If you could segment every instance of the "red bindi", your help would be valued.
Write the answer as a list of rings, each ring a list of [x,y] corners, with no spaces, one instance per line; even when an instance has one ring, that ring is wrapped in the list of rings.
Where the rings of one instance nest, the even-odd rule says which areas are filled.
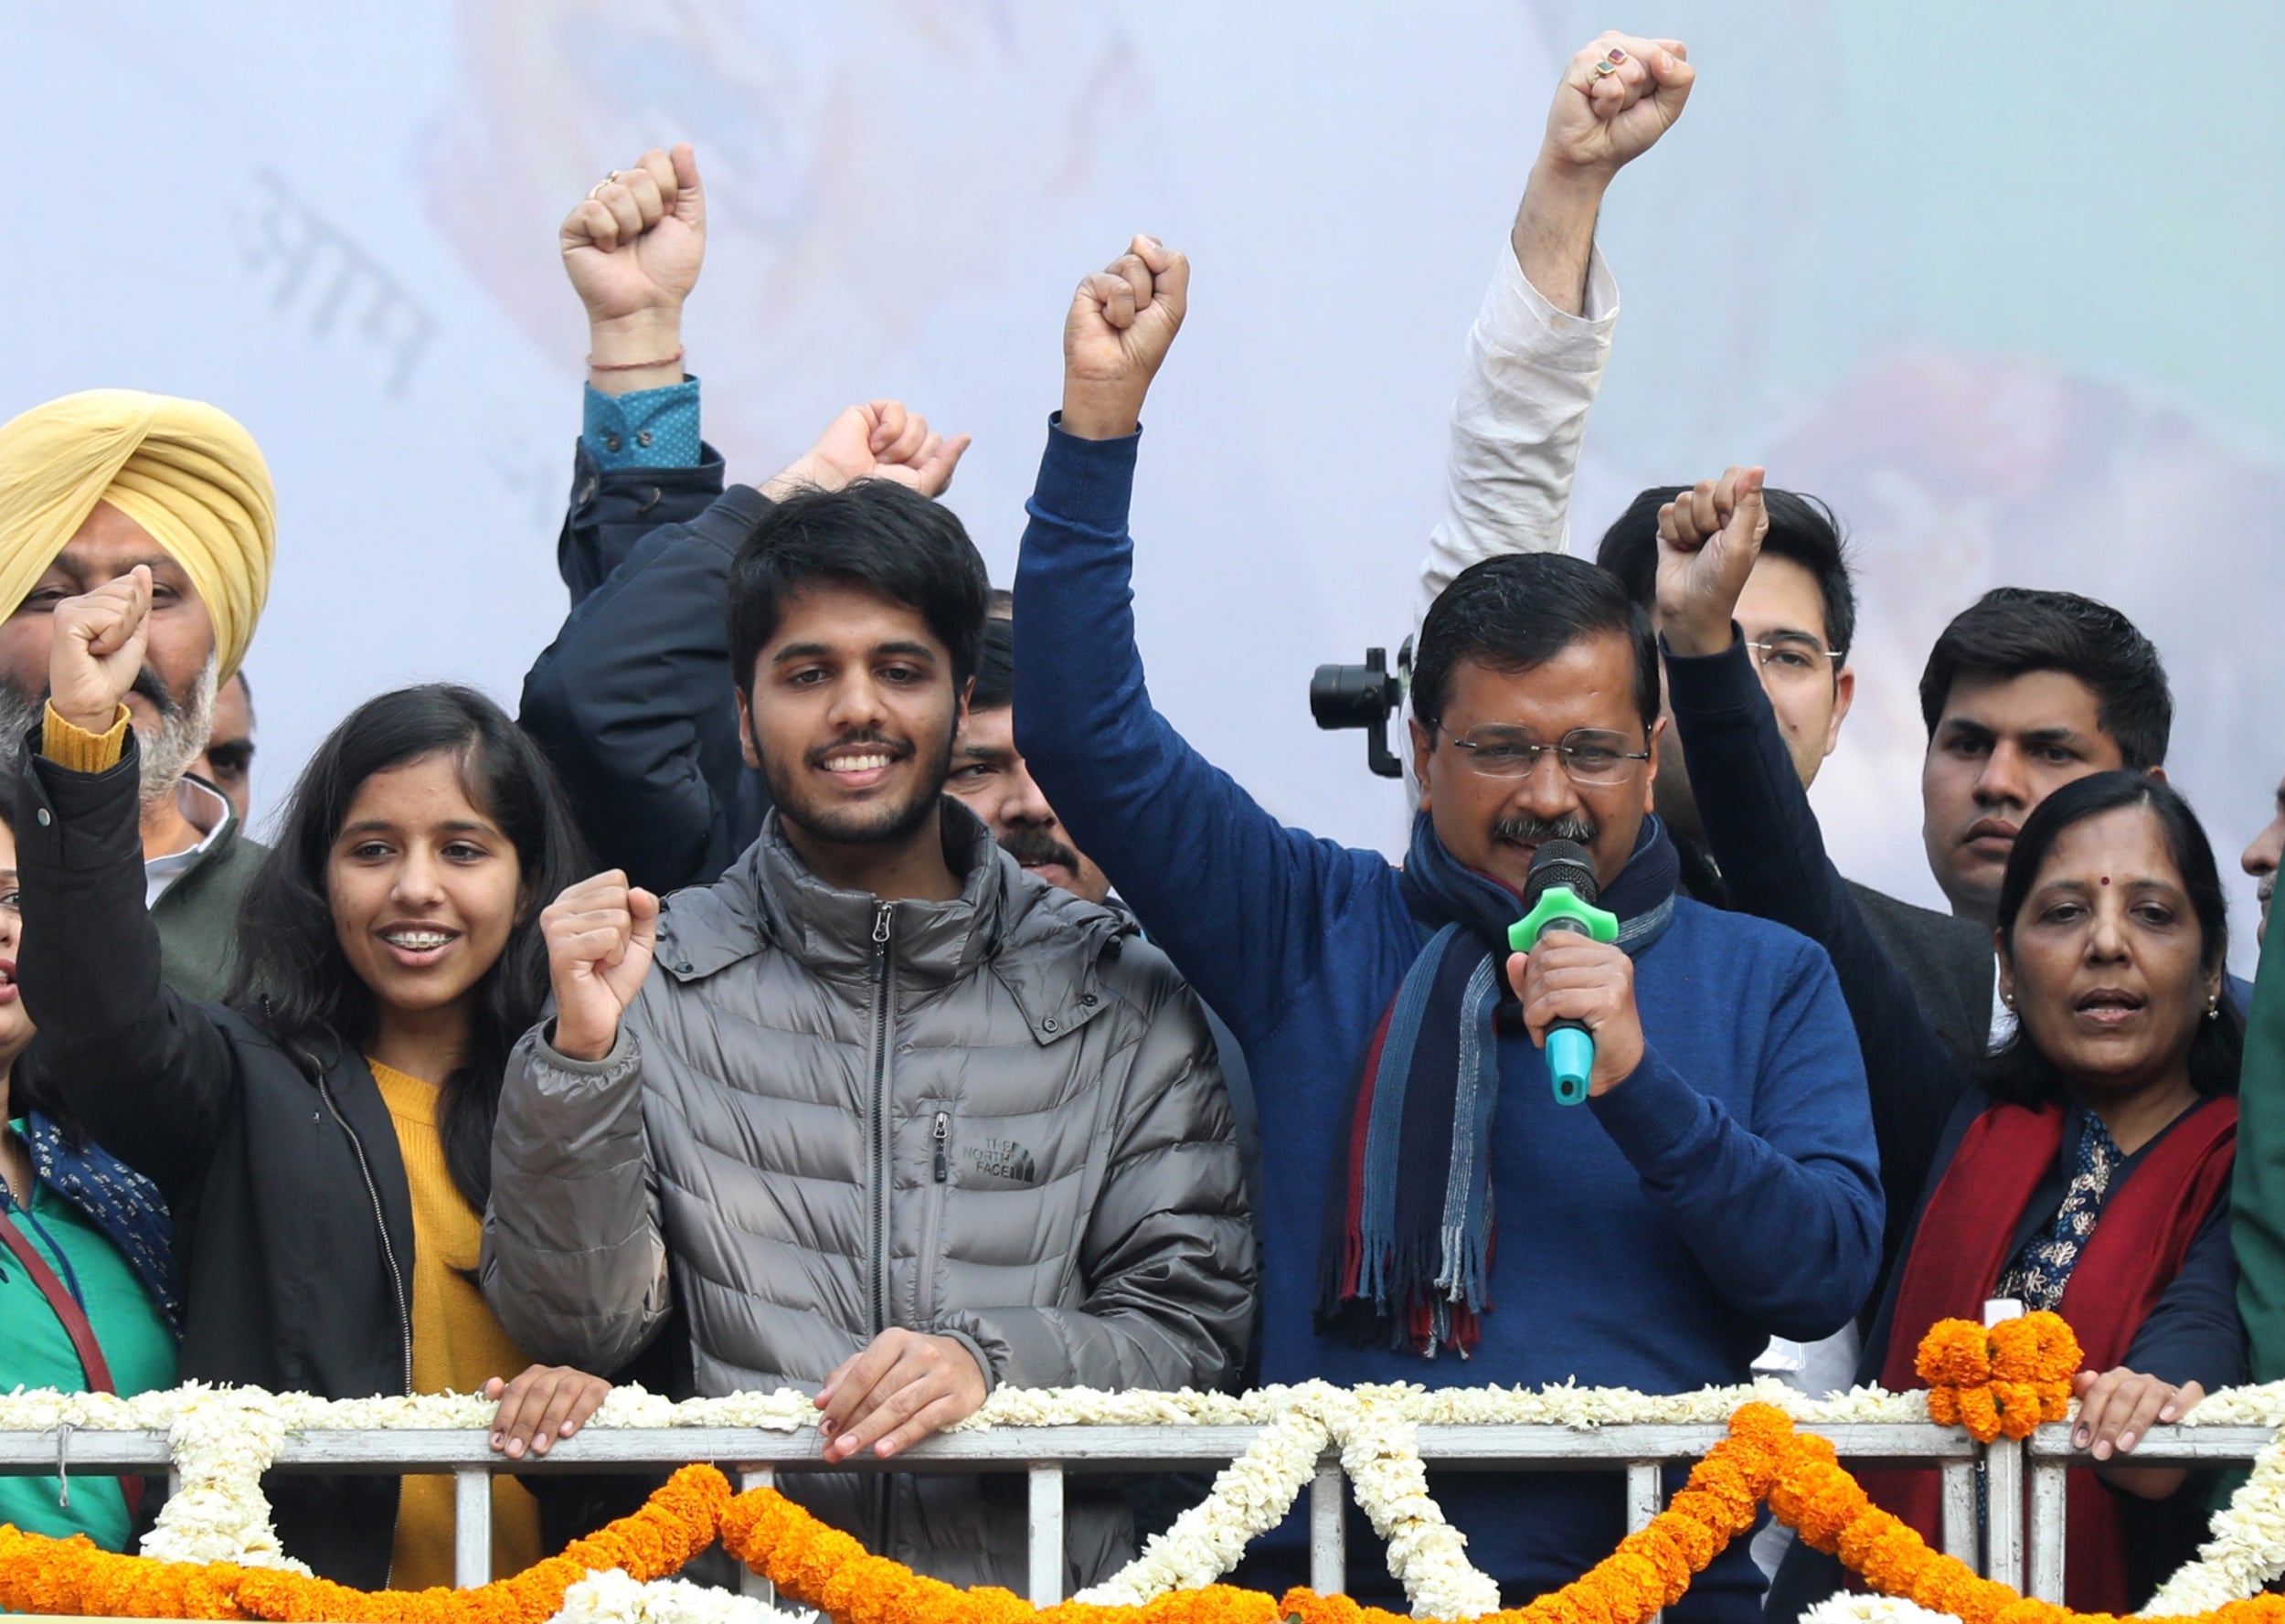
[[[2110,877],[2107,876],[2100,877],[2100,884],[2105,886],[2109,886],[2111,882]]]

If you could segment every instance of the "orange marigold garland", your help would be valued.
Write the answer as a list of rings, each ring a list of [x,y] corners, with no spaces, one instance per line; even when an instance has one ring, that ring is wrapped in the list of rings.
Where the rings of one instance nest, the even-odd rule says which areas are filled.
[[[277,1570],[165,1563],[102,1553],[83,1537],[58,1542],[0,1525],[0,1608],[21,1612],[362,1624],[540,1624],[561,1608],[566,1590],[590,1570],[622,1569],[641,1582],[672,1574],[719,1535],[727,1548],[792,1599],[820,1609],[838,1624],[1417,1624],[1403,1616],[1299,1587],[1281,1597],[1223,1585],[1171,1592],[1136,1608],[1066,1602],[1040,1610],[1004,1588],[960,1589],[867,1553],[858,1542],[767,1488],[734,1497],[718,1470],[686,1467],[640,1511],[516,1576],[475,1589],[371,1594]],[[1731,1416],[1728,1435],[1697,1464],[1666,1509],[1583,1577],[1522,1608],[1496,1612],[1477,1624],[1640,1624],[1685,1594],[1694,1575],[1753,1523],[1763,1501],[1811,1546],[1834,1553],[1875,1589],[1972,1624],[2139,1624],[2028,1599],[1929,1546],[1913,1528],[1873,1503],[1823,1438],[1801,1432],[1774,1406],[1748,1403]],[[2065,1322],[2039,1313],[1990,1330],[1952,1320],[1932,1328],[1916,1360],[1939,1421],[1990,1425],[1989,1438],[2064,1415],[2080,1350]],[[2259,1596],[2185,1619],[2182,1624],[2285,1624],[2285,1597]]]
[[[855,1538],[827,1525],[771,1489],[739,1495],[722,1516],[724,1547],[797,1602],[818,1608],[841,1624],[1277,1624],[1281,1617],[1311,1624],[1416,1624],[1402,1615],[1298,1587],[1276,1601],[1264,1593],[1220,1585],[1171,1592],[1138,1608],[1093,1606],[1068,1601],[1040,1610],[1005,1590],[985,1587],[963,1591],[866,1552]],[[1692,1577],[1734,1538],[1750,1529],[1786,1460],[1792,1424],[1775,1407],[1753,1403],[1732,1416],[1730,1435],[1697,1464],[1670,1506],[1581,1579],[1522,1608],[1502,1610],[1481,1624],[1640,1624],[1685,1594]]]
[[[2082,1353],[2069,1326],[2059,1315],[2042,1311],[1987,1328],[1964,1320],[1945,1320],[1932,1325],[1916,1351],[1915,1370],[1929,1385],[1928,1400],[1930,1417],[1940,1425],[1962,1425],[1979,1442],[1989,1443],[2001,1436],[2026,1438],[2042,1420],[2061,1420],[2068,1415],[2071,1378],[2078,1371]]]
[[[671,1575],[711,1544],[731,1495],[727,1480],[710,1465],[683,1468],[639,1510],[513,1577],[465,1591],[441,1587],[418,1592],[367,1592],[284,1570],[162,1562],[101,1551],[83,1536],[59,1541],[0,1525],[0,1608],[20,1612],[204,1619],[325,1620],[336,1624],[541,1624],[561,1609],[565,1591],[593,1569],[622,1568],[640,1581]]]

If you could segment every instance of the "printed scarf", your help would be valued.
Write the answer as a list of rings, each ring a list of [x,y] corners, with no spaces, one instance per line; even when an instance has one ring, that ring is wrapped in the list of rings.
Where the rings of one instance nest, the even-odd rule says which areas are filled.
[[[76,1143],[42,1113],[29,1114],[24,1136],[38,1179],[95,1225],[119,1249],[179,1338],[182,1329],[182,1314],[170,1213],[155,1184],[91,1141]]]
[[[1427,936],[1374,1033],[1355,1081],[1344,1135],[1338,1145],[1320,1257],[1317,1329],[1431,1357],[1443,1346],[1467,1356],[1480,1337],[1480,1316],[1490,1309],[1489,1277],[1494,1237],[1488,1141],[1499,1088],[1497,1012],[1514,1003],[1504,982],[1508,927],[1526,911],[1515,893],[1452,859],[1424,813],[1417,815],[1400,882],[1408,908]],[[1675,847],[1655,817],[1648,817],[1625,868],[1600,901],[1621,920],[1618,944],[1632,958],[1653,946],[1671,922],[1679,866]]]

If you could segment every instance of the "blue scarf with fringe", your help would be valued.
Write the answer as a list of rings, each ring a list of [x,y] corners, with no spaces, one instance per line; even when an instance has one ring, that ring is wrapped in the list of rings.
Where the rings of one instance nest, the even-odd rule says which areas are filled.
[[[1451,857],[1424,813],[1417,814],[1400,883],[1408,908],[1428,936],[1379,1022],[1356,1077],[1320,1248],[1317,1329],[1431,1357],[1443,1346],[1467,1356],[1478,1340],[1494,1244],[1488,1140],[1499,1088],[1496,1015],[1515,1007],[1504,980],[1508,928],[1526,911],[1517,895]],[[1671,922],[1680,865],[1676,849],[1657,818],[1650,816],[1622,872],[1600,899],[1621,922],[1618,945],[1632,958],[1654,944]]]

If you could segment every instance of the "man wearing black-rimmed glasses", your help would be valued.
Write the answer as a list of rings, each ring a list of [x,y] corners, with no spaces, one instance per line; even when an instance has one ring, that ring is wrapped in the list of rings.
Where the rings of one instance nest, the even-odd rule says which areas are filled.
[[[1144,396],[1187,307],[1188,264],[1153,239],[1140,238],[1106,271],[1083,281],[1066,315],[1064,404],[1041,464],[1015,580],[1015,742],[1066,827],[1245,1046],[1262,1119],[1262,1382],[1578,1383],[1669,1393],[1740,1381],[1770,1335],[1812,1341],[1847,1322],[1873,1279],[1881,1220],[1862,1061],[1828,961],[1793,931],[1678,897],[1676,853],[1652,808],[1663,719],[1650,620],[1606,571],[1558,553],[1497,556],[1458,572],[1427,610],[1410,692],[1409,742],[1421,800],[1403,865],[1291,829],[1187,744],[1152,706],[1135,639],[1128,515]],[[1612,1474],[1430,1473],[1431,1491],[1500,1594],[1473,1599],[1518,1605],[1573,1579],[1622,1533],[1622,1494]],[[1584,846],[1617,939],[1573,936],[1510,953],[1535,855],[1557,838]],[[1718,1555],[1672,1612],[1677,1624],[1758,1621],[1761,1582],[1741,1545]],[[1659,42],[1608,39],[1573,61],[1568,89],[1623,80],[1622,60],[1662,85],[1679,79],[1679,52]],[[1587,1101],[1560,1104],[1538,1046],[1557,1019],[1583,1023],[1596,1043]],[[1292,1523],[1256,1542],[1242,1576],[1270,1589],[1305,1577],[1304,1544]]]
[[[1853,574],[1839,525],[1827,505],[1813,496],[1771,489],[1764,493],[1769,531],[1735,609],[1748,653],[1800,783],[1807,789],[1836,746],[1855,695],[1855,674],[1847,663],[1857,615]],[[1940,1036],[1963,1056],[1982,1052],[1993,1010],[1993,967],[1989,930],[1974,922],[1910,904],[1859,883],[1845,882],[1867,929],[1904,977],[1922,1012]],[[1692,897],[1717,907],[1735,906],[1702,822],[1677,729],[1670,725],[1663,738],[1656,806],[1682,855],[1684,889]],[[1659,486],[1642,491],[1602,536],[1596,560],[1619,577],[1635,601],[1655,613],[1658,562],[1657,523],[1662,506],[1695,496],[1692,486]]]

